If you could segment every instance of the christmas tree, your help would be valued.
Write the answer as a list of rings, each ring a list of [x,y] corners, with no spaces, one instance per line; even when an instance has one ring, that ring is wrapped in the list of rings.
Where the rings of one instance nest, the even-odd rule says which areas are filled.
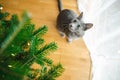
[[[59,76],[61,75],[64,70],[64,69],[60,63],[59,63],[55,65],[52,60],[53,59],[48,58],[47,55],[54,51],[58,48],[56,43],[54,42],[52,42],[48,44],[44,44],[45,40],[41,37],[47,32],[48,28],[45,25],[35,30],[35,25],[32,23],[30,18],[28,14],[25,11],[22,15],[21,20],[19,20],[17,14],[13,14],[10,19],[7,19],[8,16],[10,16],[9,13],[5,12],[2,11],[2,7],[0,4],[0,79],[3,80],[54,80]],[[41,67],[38,69],[32,69],[30,66],[34,63],[36,63],[40,65]]]

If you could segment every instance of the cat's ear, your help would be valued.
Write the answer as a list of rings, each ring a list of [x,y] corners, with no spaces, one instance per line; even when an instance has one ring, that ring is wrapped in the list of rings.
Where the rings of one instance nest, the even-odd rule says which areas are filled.
[[[81,12],[79,16],[77,17],[80,21],[83,16],[83,12]]]
[[[93,28],[93,24],[91,23],[85,23],[84,29],[85,31],[91,28],[92,26]]]

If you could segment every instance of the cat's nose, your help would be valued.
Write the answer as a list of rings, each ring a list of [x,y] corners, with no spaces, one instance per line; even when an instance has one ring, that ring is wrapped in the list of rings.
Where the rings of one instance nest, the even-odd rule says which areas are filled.
[[[69,25],[69,30],[73,32],[75,29],[73,25],[71,25],[73,24]]]
[[[70,24],[69,27],[72,28],[72,24]]]
[[[73,30],[73,25],[69,25],[69,29],[72,30]]]

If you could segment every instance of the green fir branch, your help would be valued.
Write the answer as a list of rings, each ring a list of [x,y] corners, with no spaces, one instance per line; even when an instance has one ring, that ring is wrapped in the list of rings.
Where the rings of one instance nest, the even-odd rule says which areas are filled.
[[[58,47],[56,43],[54,42],[53,42],[49,43],[50,44],[43,46],[45,47],[40,48],[40,51],[39,49],[36,55],[41,56],[45,56],[49,54],[50,52],[55,51]]]
[[[64,71],[64,69],[61,64],[56,64],[58,65],[53,65],[48,71],[46,67],[44,68],[43,69],[40,74],[41,74],[38,79],[39,80],[54,80],[61,75]]]
[[[5,18],[10,15],[9,14],[8,12],[1,12],[0,10],[0,20],[2,20],[7,19]]]
[[[42,37],[48,30],[49,29],[45,26],[47,25],[45,25],[41,27],[35,31],[34,31],[33,35],[36,36]]]
[[[30,19],[26,12],[24,12],[22,16],[22,19],[18,27],[16,29],[15,27],[13,33],[11,33],[1,45],[0,48],[1,46],[0,51],[0,56],[2,54],[7,47],[11,42],[13,39],[14,41],[14,39],[19,32],[25,24],[29,21],[30,21]]]
[[[49,58],[47,58],[47,56],[58,48],[56,43],[54,42],[44,45],[44,39],[42,39],[42,37],[48,30],[47,26],[44,25],[36,30],[33,29],[35,29],[35,25],[31,23],[30,18],[26,12],[23,13],[21,21],[19,21],[17,16],[15,13],[8,21],[6,18],[8,15],[8,13],[3,13],[5,12],[0,11],[0,78],[3,80],[14,80],[19,79],[17,80],[22,80],[26,78],[32,80],[36,80],[34,79],[41,80],[55,80],[55,78],[61,75],[64,70],[61,64],[54,65],[53,60]],[[34,62],[38,63],[42,68],[43,69],[32,70],[30,67]]]
[[[46,63],[47,63],[48,66],[51,66],[53,64],[53,60],[49,58],[45,58],[42,60]]]

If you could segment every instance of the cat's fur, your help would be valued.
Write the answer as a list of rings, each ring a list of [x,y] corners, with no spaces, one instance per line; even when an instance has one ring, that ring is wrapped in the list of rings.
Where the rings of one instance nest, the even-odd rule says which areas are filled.
[[[61,36],[63,37],[67,36],[67,40],[68,42],[72,42],[74,40],[78,39],[83,36],[85,31],[88,29],[89,29],[94,25],[91,23],[85,23],[81,20],[83,15],[83,12],[81,12],[81,13],[78,17],[76,13],[71,10],[67,9],[64,9],[63,11],[62,7],[61,0],[58,0],[58,2],[59,12],[60,12],[58,16],[57,17],[57,26],[56,26]]]

